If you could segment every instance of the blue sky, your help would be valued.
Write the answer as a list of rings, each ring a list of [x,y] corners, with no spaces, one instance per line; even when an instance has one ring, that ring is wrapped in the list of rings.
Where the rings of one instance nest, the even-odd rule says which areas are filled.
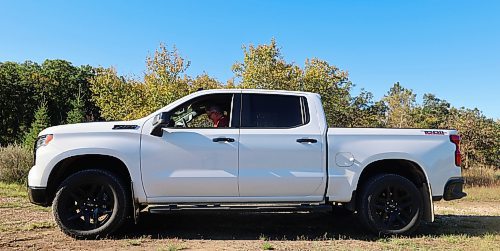
[[[396,81],[415,92],[420,102],[424,93],[433,93],[457,107],[477,107],[489,117],[500,118],[500,1],[272,1],[240,1],[236,3],[227,1],[6,1],[0,0],[0,61],[31,61],[42,62],[46,59],[65,59],[77,65],[113,66],[123,75],[141,77],[145,67],[145,58],[162,42],[169,46],[175,45],[183,56],[192,62],[187,74],[194,76],[205,72],[223,82],[232,77],[231,65],[243,59],[242,45],[267,43],[275,37],[286,60],[302,67],[306,58],[317,57],[348,71],[357,91],[361,88],[373,92],[377,99],[383,96]]]

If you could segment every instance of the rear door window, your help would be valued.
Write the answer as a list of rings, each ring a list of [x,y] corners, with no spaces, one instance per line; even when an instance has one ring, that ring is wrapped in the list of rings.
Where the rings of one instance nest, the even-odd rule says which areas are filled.
[[[301,96],[266,94],[242,94],[242,101],[241,126],[243,128],[292,128],[307,124],[309,120],[306,98]]]

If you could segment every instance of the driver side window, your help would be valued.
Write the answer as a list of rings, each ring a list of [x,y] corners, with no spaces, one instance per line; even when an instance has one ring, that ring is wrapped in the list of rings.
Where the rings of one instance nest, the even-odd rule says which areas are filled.
[[[210,94],[195,98],[186,102],[171,110],[171,120],[168,127],[183,128],[235,128],[239,127],[239,120],[240,94],[235,94],[229,93],[227,94]],[[237,104],[237,109],[233,106]]]

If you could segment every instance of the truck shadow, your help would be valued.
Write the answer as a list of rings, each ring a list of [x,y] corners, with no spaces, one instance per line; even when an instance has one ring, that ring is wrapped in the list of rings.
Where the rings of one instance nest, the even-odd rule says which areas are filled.
[[[355,215],[342,212],[335,214],[331,212],[303,213],[251,213],[229,212],[177,212],[169,214],[162,215],[144,214],[138,226],[131,223],[123,227],[121,231],[115,235],[115,238],[138,238],[144,236],[154,238],[206,239],[217,240],[256,240],[260,239],[279,240],[315,240],[338,239],[375,240],[382,238],[369,233],[364,228]],[[470,236],[482,236],[486,234],[498,234],[500,230],[500,216],[474,216],[452,215],[437,215],[435,222],[422,224],[413,236],[435,236],[459,234],[466,234]]]

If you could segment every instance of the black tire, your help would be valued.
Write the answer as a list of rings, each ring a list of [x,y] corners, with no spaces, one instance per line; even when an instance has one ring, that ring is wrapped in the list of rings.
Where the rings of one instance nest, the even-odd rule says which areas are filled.
[[[53,212],[56,222],[64,233],[75,238],[99,238],[107,236],[116,230],[123,224],[128,212],[130,200],[126,188],[121,180],[111,173],[103,170],[92,169],[77,172],[64,180],[58,189],[53,202]]]
[[[362,189],[358,202],[359,204],[358,213],[361,220],[364,225],[373,232],[379,235],[404,235],[411,234],[419,225],[422,219],[423,211],[423,199],[417,187],[410,181],[404,177],[393,174],[382,174],[369,179]]]

